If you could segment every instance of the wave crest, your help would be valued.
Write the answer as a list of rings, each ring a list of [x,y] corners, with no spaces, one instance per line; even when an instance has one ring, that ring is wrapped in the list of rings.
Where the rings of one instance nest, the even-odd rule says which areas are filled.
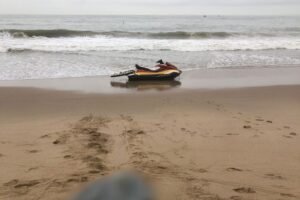
[[[48,29],[43,30],[43,29],[36,30],[32,30],[12,29],[5,29],[0,31],[1,32],[5,33],[9,33],[9,35],[15,38],[37,37],[45,37],[50,38],[63,37],[67,37],[86,36],[94,36],[98,34],[98,33],[91,31],[79,31],[75,30],[59,29],[52,29],[46,30]]]
[[[186,32],[182,31],[168,32],[129,32],[117,31],[113,31],[111,32],[103,32],[102,34],[107,36],[122,37],[144,38],[157,39],[197,39],[216,38],[224,38],[236,35],[234,33],[220,32]]]
[[[183,31],[165,32],[140,32],[118,31],[108,31],[104,32],[86,31],[73,30],[63,29],[53,29],[45,30],[41,29],[35,30],[11,29],[0,30],[0,33],[7,33],[11,37],[15,38],[40,37],[52,38],[69,37],[77,37],[100,36],[122,38],[131,38],[168,39],[201,39],[218,38],[222,39],[223,38],[243,36],[247,37],[258,36],[273,36],[265,33],[260,33],[252,34],[248,33],[228,32],[187,32]]]

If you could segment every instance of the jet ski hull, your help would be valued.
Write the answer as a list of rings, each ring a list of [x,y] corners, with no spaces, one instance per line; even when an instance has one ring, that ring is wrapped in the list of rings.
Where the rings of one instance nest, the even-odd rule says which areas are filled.
[[[181,74],[181,72],[179,71],[173,71],[169,73],[136,73],[128,76],[129,81],[168,81],[173,80]]]

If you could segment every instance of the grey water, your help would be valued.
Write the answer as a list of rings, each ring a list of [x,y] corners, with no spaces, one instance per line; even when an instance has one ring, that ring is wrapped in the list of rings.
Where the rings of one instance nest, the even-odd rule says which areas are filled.
[[[135,63],[145,66],[153,66],[156,60],[161,58],[179,66],[183,71],[204,68],[230,68],[269,67],[300,66],[300,17],[278,16],[274,17],[250,16],[13,16],[0,16],[0,80],[12,80],[91,76],[100,75],[108,75],[115,72],[132,68]]]

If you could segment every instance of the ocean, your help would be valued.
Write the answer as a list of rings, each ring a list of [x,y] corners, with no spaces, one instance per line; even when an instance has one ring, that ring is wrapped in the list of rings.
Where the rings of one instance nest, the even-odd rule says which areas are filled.
[[[152,67],[159,58],[175,64],[184,71],[196,69],[227,68],[256,68],[293,66],[300,67],[300,17],[224,16],[0,16],[0,80],[46,79],[51,78],[76,77],[105,75],[133,68],[135,63],[148,67]]]

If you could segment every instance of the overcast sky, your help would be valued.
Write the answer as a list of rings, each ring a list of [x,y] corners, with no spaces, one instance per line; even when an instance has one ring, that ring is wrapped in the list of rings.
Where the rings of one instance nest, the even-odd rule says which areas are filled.
[[[116,15],[127,14],[173,14],[182,14],[201,15],[205,14],[224,15],[300,15],[300,0],[0,0],[0,14],[81,14],[112,14]]]

